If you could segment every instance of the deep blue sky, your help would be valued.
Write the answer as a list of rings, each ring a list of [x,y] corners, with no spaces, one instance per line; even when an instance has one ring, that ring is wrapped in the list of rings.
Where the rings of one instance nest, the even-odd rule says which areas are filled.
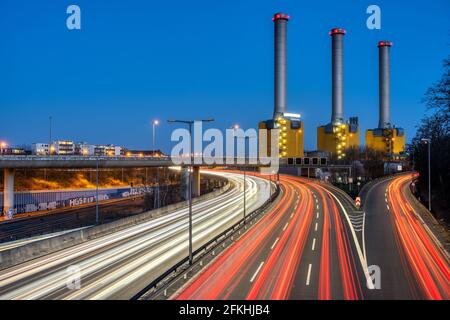
[[[48,116],[54,117],[54,137],[94,143],[110,143],[136,148],[151,148],[151,119],[158,118],[163,122],[158,131],[158,145],[168,151],[171,128],[165,121],[170,118],[197,118],[214,117],[218,128],[225,128],[237,123],[246,128],[256,127],[258,121],[271,117],[273,110],[273,33],[272,13],[279,11],[287,12],[292,18],[289,24],[288,111],[301,113],[306,125],[305,143],[308,150],[316,148],[316,127],[329,121],[331,110],[331,67],[329,30],[334,26],[344,27],[348,31],[345,41],[345,116],[360,116],[363,143],[365,129],[376,127],[378,120],[378,74],[377,41],[386,39],[394,42],[392,53],[392,118],[394,123],[405,128],[409,139],[414,135],[415,127],[425,111],[420,101],[427,87],[440,78],[442,60],[449,54],[450,4],[448,0],[373,1],[353,0],[328,1],[238,0],[145,1],[121,0],[46,0],[32,1],[0,0],[0,138],[17,145],[48,140]],[[371,31],[366,28],[366,7],[376,3],[382,8],[382,31]],[[82,12],[82,31],[69,31],[66,27],[66,7],[71,4],[80,5]]]

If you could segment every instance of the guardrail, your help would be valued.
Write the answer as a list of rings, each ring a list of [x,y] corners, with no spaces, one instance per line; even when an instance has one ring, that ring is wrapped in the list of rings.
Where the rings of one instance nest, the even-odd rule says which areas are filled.
[[[191,165],[191,157],[187,156],[154,157],[146,156],[135,156],[131,157],[125,156],[56,156],[20,156],[15,155],[11,156],[0,156],[0,168],[12,169],[29,168],[75,168],[136,167],[180,166],[238,166],[261,167],[267,167],[271,165],[277,166],[279,162],[279,158],[261,157],[257,158],[251,157],[213,157],[193,156]]]

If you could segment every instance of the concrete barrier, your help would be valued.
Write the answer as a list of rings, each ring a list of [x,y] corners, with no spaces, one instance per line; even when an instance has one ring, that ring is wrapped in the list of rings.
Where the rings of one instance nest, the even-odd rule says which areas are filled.
[[[178,203],[133,216],[114,221],[109,223],[71,232],[66,234],[37,241],[7,250],[0,252],[0,270],[5,269],[24,262],[77,245],[82,243],[126,228],[135,225],[160,217],[164,215],[188,206],[188,201],[184,201]],[[217,190],[193,199],[193,204],[211,199],[230,190],[235,185],[228,181],[225,186]]]

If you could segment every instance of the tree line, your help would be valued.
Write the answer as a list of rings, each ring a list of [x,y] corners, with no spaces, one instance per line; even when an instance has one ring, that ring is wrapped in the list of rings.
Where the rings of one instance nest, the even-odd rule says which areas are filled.
[[[430,139],[431,169],[432,210],[435,216],[439,219],[443,219],[450,223],[450,56],[443,62],[443,74],[440,80],[433,84],[426,92],[422,101],[427,107],[428,113],[421,121],[416,134],[408,148],[415,170],[420,174],[417,187],[419,197],[424,203],[428,203],[428,147],[423,141],[423,139]]]

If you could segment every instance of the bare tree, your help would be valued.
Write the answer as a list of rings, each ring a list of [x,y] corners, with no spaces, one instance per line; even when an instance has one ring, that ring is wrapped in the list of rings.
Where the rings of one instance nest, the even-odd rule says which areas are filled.
[[[419,184],[419,189],[421,194],[421,198],[428,201],[426,192],[427,188],[428,166],[427,168],[428,155],[426,146],[422,145],[421,139],[427,138],[431,140],[431,177],[433,205],[435,214],[450,221],[450,201],[448,196],[450,193],[450,57],[444,61],[444,72],[442,78],[430,87],[425,94],[423,101],[431,114],[425,116],[418,128],[416,135],[408,149],[414,161],[416,170],[420,173]]]

